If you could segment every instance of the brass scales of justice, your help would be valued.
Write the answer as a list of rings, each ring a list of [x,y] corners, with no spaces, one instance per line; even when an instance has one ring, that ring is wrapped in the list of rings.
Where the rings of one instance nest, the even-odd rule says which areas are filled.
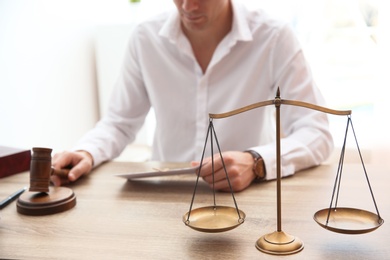
[[[337,172],[330,204],[329,208],[327,208],[317,211],[314,215],[314,219],[321,227],[334,232],[345,234],[361,234],[373,231],[380,227],[384,222],[380,215],[368,177],[357,141],[351,118],[351,110],[335,110],[300,101],[280,99],[280,89],[278,88],[275,99],[256,103],[229,112],[218,114],[209,114],[210,121],[200,165],[192,198],[189,210],[183,217],[183,223],[194,230],[211,233],[228,231],[235,228],[244,223],[245,217],[245,213],[238,208],[222,155],[213,124],[213,119],[219,119],[232,116],[257,108],[271,105],[275,105],[276,111],[276,163],[277,177],[276,181],[277,201],[277,230],[271,233],[263,235],[257,240],[255,245],[257,249],[265,253],[276,255],[286,255],[300,252],[304,246],[303,242],[297,237],[282,231],[281,208],[281,145],[280,108],[282,104],[303,107],[334,115],[348,116],[348,120]],[[340,187],[347,136],[349,125],[351,125],[360,158],[371,195],[376,210],[376,214],[368,211],[354,208],[342,207],[338,207],[337,204]],[[194,202],[197,187],[205,151],[209,136],[210,136],[213,178],[214,178],[214,163],[213,138],[215,138],[224,171],[226,175],[235,207],[222,206],[216,205],[216,196],[215,189],[213,189],[213,195],[214,205],[192,209]]]

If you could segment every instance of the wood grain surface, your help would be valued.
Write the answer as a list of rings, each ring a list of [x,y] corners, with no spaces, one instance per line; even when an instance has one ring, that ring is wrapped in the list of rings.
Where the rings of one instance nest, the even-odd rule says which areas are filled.
[[[381,216],[386,222],[374,232],[362,235],[347,235],[331,232],[319,226],[313,219],[314,213],[321,209],[329,207],[337,165],[324,165],[297,173],[293,176],[282,180],[282,230],[300,238],[304,243],[304,249],[299,253],[287,256],[274,256],[263,253],[256,249],[255,243],[261,236],[276,230],[276,182],[255,183],[246,190],[235,194],[238,206],[246,215],[245,222],[237,228],[227,232],[217,233],[204,233],[193,230],[185,225],[182,220],[183,215],[188,212],[193,192],[196,176],[190,175],[155,177],[142,180],[128,181],[113,174],[131,170],[132,162],[109,162],[99,167],[79,181],[68,186],[76,193],[77,205],[68,211],[48,216],[26,216],[17,213],[15,202],[0,211],[0,259],[7,259],[277,259],[365,259],[390,259],[389,233],[390,205],[389,194],[390,175],[388,169],[375,165],[366,165],[375,197]],[[376,212],[360,164],[346,164],[344,170],[339,205],[359,208]],[[26,172],[0,179],[0,198],[4,198],[19,189],[29,184],[29,173]],[[198,186],[193,208],[212,205],[212,192],[202,181]],[[218,205],[233,206],[231,194],[218,192],[216,197]]]

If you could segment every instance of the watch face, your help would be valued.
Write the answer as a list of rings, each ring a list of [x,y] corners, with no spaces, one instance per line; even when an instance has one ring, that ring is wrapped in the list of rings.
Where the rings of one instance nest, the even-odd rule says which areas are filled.
[[[261,179],[265,177],[264,174],[264,169],[263,162],[261,158],[260,158],[256,161],[255,172],[256,170],[256,175]]]
[[[246,152],[250,153],[252,156],[254,160],[253,170],[258,179],[263,179],[265,176],[265,172],[264,163],[262,157],[256,151],[248,150]]]

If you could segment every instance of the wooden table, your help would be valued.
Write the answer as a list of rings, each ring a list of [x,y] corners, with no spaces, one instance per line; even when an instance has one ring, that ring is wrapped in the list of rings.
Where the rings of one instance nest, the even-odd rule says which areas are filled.
[[[387,222],[390,218],[390,171],[380,166],[366,165],[380,213],[385,222],[381,227],[373,232],[361,235],[347,235],[331,232],[319,226],[313,219],[313,213],[329,206],[336,170],[335,165],[324,165],[297,173],[292,177],[282,179],[282,230],[303,240],[305,246],[302,252],[286,256],[273,256],[258,251],[255,246],[256,240],[263,235],[276,230],[276,182],[256,183],[246,190],[235,195],[239,208],[246,213],[245,223],[229,232],[215,233],[204,233],[193,230],[182,223],[182,217],[189,209],[196,177],[193,175],[150,178],[146,180],[129,181],[112,175],[131,169],[133,163],[111,162],[99,167],[92,173],[70,186],[77,195],[77,205],[72,209],[65,212],[46,216],[28,216],[17,213],[15,201],[0,212],[0,258],[13,259],[274,259],[278,258],[291,259],[376,259],[390,259],[390,227]],[[339,202],[339,206],[351,206],[376,212],[360,165],[349,164],[344,166],[343,180]],[[29,176],[27,172],[0,179],[0,198],[4,198],[24,186],[28,186]],[[212,194],[209,188],[202,182],[197,190],[194,207],[207,206],[212,205]],[[234,206],[230,193],[217,193],[217,205]]]

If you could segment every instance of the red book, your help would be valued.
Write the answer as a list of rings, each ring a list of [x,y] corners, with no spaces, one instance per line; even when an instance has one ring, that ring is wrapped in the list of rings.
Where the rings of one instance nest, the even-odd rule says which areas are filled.
[[[30,167],[31,155],[31,151],[29,150],[22,149],[10,147],[0,146],[0,178],[8,176],[25,171],[29,171]]]

